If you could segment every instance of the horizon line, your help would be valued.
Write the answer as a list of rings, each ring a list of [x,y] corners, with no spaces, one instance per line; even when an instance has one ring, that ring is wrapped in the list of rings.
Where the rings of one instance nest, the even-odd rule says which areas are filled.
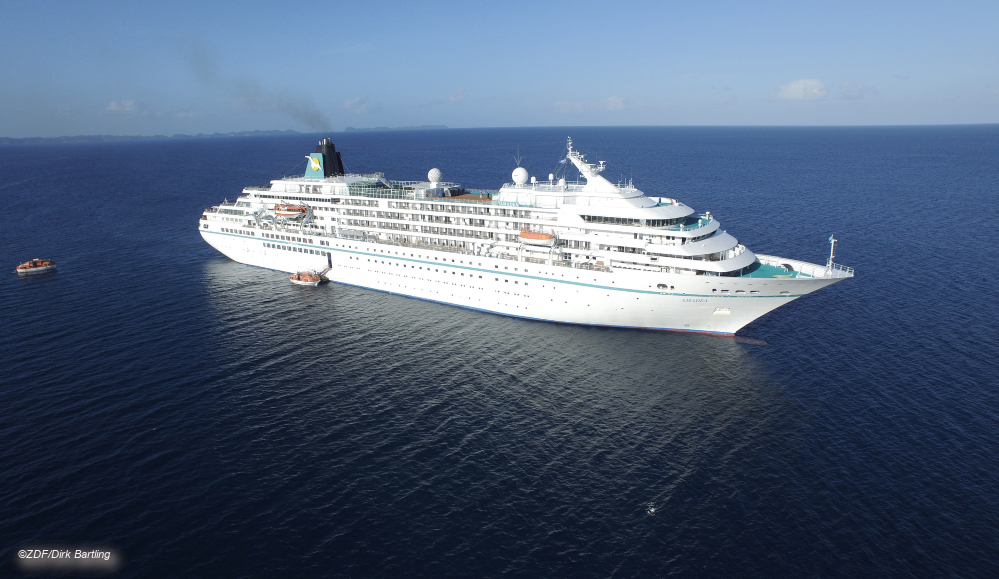
[[[66,135],[47,137],[40,136],[18,137],[0,136],[0,145],[13,144],[24,141],[44,142],[70,139],[91,140],[149,140],[221,138],[264,136],[318,135],[336,133],[448,131],[496,129],[550,129],[563,128],[572,129],[621,128],[827,128],[908,128],[931,127],[976,127],[999,126],[999,122],[984,122],[982,123],[916,123],[882,124],[675,124],[649,125],[540,125],[455,127],[439,125],[423,127],[388,127],[361,128],[347,127],[342,130],[314,131],[301,131],[290,129],[263,129],[190,134],[178,133],[172,135],[160,134],[135,135],[115,134]]]

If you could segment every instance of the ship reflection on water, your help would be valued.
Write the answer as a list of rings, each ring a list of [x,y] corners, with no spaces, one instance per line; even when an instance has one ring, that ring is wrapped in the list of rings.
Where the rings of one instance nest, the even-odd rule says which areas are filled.
[[[224,368],[222,411],[215,416],[215,447],[229,449],[219,465],[224,471],[245,473],[230,481],[234,493],[252,498],[251,505],[268,508],[269,495],[258,490],[260,477],[271,480],[285,502],[298,510],[321,513],[330,552],[351,546],[351,537],[370,535],[372,525],[388,544],[446,528],[449,548],[471,557],[490,525],[523,532],[508,548],[516,550],[544,542],[553,528],[573,528],[574,541],[599,543],[607,535],[635,534],[617,544],[656,542],[657,529],[637,524],[654,512],[657,518],[685,517],[692,498],[708,493],[724,496],[738,492],[740,469],[717,470],[722,463],[771,464],[793,460],[802,428],[797,411],[747,353],[748,346],[731,339],[695,334],[606,329],[521,320],[334,283],[303,291],[284,282],[285,275],[217,258],[204,267],[220,349],[232,353]],[[437,544],[427,536],[420,544]]]

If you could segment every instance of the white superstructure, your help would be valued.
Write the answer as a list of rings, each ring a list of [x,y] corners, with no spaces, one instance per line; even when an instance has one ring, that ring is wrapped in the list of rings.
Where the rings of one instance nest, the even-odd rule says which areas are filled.
[[[237,262],[288,272],[325,269],[328,280],[499,314],[564,323],[731,334],[764,314],[799,297],[853,275],[853,270],[833,263],[832,255],[825,266],[754,253],[721,229],[709,212],[697,216],[692,208],[673,198],[647,196],[630,184],[613,184],[602,176],[603,163],[591,164],[569,144],[562,167],[575,166],[582,179],[566,180],[564,169],[540,182],[518,166],[512,182],[495,191],[468,191],[453,183],[443,182],[439,169],[430,170],[427,182],[387,181],[382,174],[345,175],[341,159],[327,139],[311,154],[305,177],[277,179],[264,187],[247,187],[237,201],[206,209],[199,223],[204,240]],[[275,206],[299,205],[305,209],[291,217],[276,215]]]

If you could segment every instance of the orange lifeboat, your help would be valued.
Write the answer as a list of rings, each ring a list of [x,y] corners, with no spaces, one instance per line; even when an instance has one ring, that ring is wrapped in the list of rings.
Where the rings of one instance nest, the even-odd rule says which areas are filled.
[[[550,234],[535,232],[525,229],[519,233],[519,239],[522,243],[531,245],[552,246],[554,243],[554,236]]]
[[[19,275],[35,274],[56,270],[56,262],[49,260],[37,258],[21,264],[17,266],[16,271]]]
[[[322,276],[318,273],[313,271],[302,271],[304,272],[299,272],[290,276],[290,280],[293,284],[313,286],[314,287],[319,285],[322,280]]]
[[[274,210],[275,215],[282,217],[291,218],[297,217],[303,215],[308,211],[307,207],[299,205],[282,204],[280,205],[275,205]]]

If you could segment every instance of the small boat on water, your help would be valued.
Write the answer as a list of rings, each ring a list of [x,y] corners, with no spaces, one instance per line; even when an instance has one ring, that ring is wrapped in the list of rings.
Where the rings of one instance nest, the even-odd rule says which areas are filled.
[[[552,246],[554,243],[554,236],[549,234],[531,231],[527,229],[523,229],[518,236],[521,242],[526,244],[533,245]]]
[[[293,284],[317,287],[322,280],[322,276],[318,272],[310,271],[302,271],[304,272],[299,272],[290,276],[290,280]]]
[[[308,208],[300,205],[281,204],[283,205],[275,205],[274,210],[275,215],[287,218],[292,217],[297,217],[303,215],[307,212]]]
[[[56,270],[56,265],[54,261],[37,258],[18,265],[15,272],[20,275],[24,275],[42,273]]]

